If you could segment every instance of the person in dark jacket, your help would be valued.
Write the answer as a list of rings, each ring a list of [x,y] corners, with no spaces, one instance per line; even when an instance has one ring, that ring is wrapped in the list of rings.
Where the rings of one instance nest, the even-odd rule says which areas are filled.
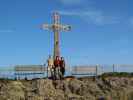
[[[62,76],[63,77],[65,73],[65,61],[63,57],[61,57],[60,64],[60,69]]]

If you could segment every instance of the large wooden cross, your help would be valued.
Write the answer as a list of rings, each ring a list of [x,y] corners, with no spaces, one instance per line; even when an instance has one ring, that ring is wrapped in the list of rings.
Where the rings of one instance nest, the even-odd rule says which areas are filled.
[[[52,30],[54,33],[54,53],[53,57],[55,60],[56,56],[59,56],[60,58],[60,46],[59,43],[60,45],[59,39],[60,41],[59,36],[59,32],[62,31],[70,31],[71,30],[71,26],[69,25],[64,25],[60,24],[60,16],[58,12],[54,12],[52,17],[53,19],[53,24],[43,24],[42,28],[46,30]]]

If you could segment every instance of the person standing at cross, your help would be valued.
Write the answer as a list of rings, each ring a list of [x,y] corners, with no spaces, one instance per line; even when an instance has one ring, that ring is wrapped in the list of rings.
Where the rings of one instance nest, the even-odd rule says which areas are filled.
[[[61,72],[60,71],[60,57],[58,56],[57,55],[54,61],[54,65],[55,67],[54,71],[56,79],[60,77]]]
[[[60,64],[60,69],[62,76],[61,76],[63,79],[65,72],[65,62],[64,57],[61,57]]]
[[[50,54],[49,57],[47,61],[48,64],[47,69],[47,77],[49,77],[49,76],[53,78],[54,76],[54,62],[52,57],[51,56]]]

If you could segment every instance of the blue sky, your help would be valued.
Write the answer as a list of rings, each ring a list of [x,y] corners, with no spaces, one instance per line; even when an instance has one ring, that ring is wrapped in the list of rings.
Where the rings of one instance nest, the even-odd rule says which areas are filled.
[[[131,0],[0,0],[0,66],[6,66],[20,64],[42,64],[47,59],[48,55],[52,53],[53,45],[53,33],[49,31],[41,30],[40,28],[43,23],[52,23],[51,15],[53,11],[57,11],[61,14],[61,18],[62,24],[69,24],[72,26],[72,30],[69,32],[61,32],[61,54],[66,58],[68,65],[87,64],[132,64],[133,54],[133,33],[133,5],[132,7],[133,1]]]

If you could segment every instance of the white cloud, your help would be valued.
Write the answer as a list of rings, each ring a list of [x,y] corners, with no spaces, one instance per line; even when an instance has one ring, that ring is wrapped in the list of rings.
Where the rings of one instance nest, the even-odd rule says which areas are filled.
[[[84,0],[60,0],[60,2],[66,5],[75,5],[79,4]]]
[[[87,10],[88,11],[84,11],[74,12],[75,11],[68,12],[64,11],[60,11],[60,14],[70,16],[77,16],[84,20],[88,23],[92,23],[97,25],[112,24],[118,23],[119,22],[118,18],[119,19],[118,17],[106,15],[101,11],[97,11]]]
[[[0,30],[0,33],[8,33],[13,32],[13,30]]]
[[[130,19],[130,24],[133,25],[133,18]]]
[[[133,28],[133,17],[128,17],[130,18],[126,18],[126,24],[131,30],[132,32]]]

